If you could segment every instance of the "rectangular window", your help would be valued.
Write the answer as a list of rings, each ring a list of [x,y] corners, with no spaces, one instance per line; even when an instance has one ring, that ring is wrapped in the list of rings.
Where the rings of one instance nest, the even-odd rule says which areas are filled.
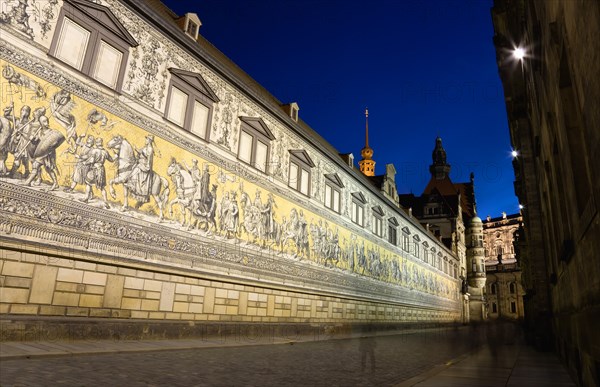
[[[382,219],[374,215],[373,220],[373,226],[372,224],[373,229],[373,233],[378,236],[382,236]]]
[[[244,131],[241,131],[238,158],[243,161],[247,163],[251,163],[253,137],[249,134]]]
[[[288,185],[292,188],[296,190],[298,189],[298,182],[297,175],[298,177],[299,168],[295,163],[291,162],[290,164],[289,181]],[[327,194],[331,195],[331,189],[330,187],[328,192],[326,186],[326,202],[327,200]]]
[[[496,303],[492,303],[492,313],[497,313],[497,307]]]
[[[114,17],[108,7],[102,5],[98,2],[94,2],[64,1],[57,18],[55,31],[49,48],[48,55],[117,92],[121,91],[125,70],[130,48],[138,46],[137,42]]]
[[[397,228],[394,226],[390,224],[388,228],[388,242],[389,242],[394,245],[397,245]]]
[[[419,244],[415,242],[414,247],[414,256],[418,258],[420,258],[420,248]]]
[[[82,69],[83,64],[90,35],[90,31],[84,28],[65,16],[54,53],[54,56],[78,70]]]
[[[314,167],[314,164],[306,152],[302,150],[290,150],[290,169],[288,185],[292,188],[307,196],[310,196],[311,167]],[[328,194],[331,195],[331,189]]]
[[[191,126],[191,132],[197,135],[202,138],[206,138],[207,126],[208,125],[209,113],[210,112],[209,108],[202,104],[197,101],[194,101],[194,108]]]
[[[336,190],[334,190],[333,193],[333,207],[334,211],[339,212],[340,212],[340,192]]]
[[[109,44],[102,40],[101,42],[93,72],[92,77],[109,87],[114,88],[116,87],[123,54],[118,50]]]
[[[409,236],[405,234],[403,234],[403,243],[402,247],[404,251],[409,252],[410,245],[409,242]]]
[[[338,213],[340,212],[340,193],[339,189],[338,189],[327,183],[326,182],[325,189],[325,207],[329,208]]]
[[[268,153],[268,146],[264,143],[258,140],[256,146],[255,167],[262,172],[266,172],[267,159]]]
[[[355,223],[362,227],[363,225],[364,227],[364,211],[363,206],[355,201],[352,202],[352,207],[351,220]]]
[[[516,303],[513,301],[511,301],[511,313],[516,313]]]
[[[180,126],[184,126],[187,106],[188,100],[188,95],[178,88],[173,86],[171,88],[170,99],[167,118],[176,124]]]
[[[309,172],[304,169],[301,170],[300,192],[304,194],[305,195],[309,195]],[[338,196],[339,198],[339,193]]]
[[[424,262],[429,263],[429,250],[428,252],[427,248],[424,248]]]

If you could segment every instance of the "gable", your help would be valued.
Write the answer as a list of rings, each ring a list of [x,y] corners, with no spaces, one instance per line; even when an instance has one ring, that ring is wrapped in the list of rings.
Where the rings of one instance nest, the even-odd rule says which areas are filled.
[[[326,179],[341,188],[344,188],[344,186],[340,178],[337,174],[325,174]]]
[[[405,233],[410,235],[411,232],[410,232],[409,228],[405,226],[405,227],[402,228],[402,231]]]
[[[360,192],[355,192],[351,194],[353,195],[352,196],[358,200],[363,203],[366,203],[366,199],[364,195]]]
[[[270,140],[275,140],[275,137],[268,127],[261,118],[257,117],[239,117],[240,120]]]
[[[124,27],[110,10],[110,9],[102,5],[90,1],[76,0],[65,0],[65,5],[70,5],[91,19],[99,23],[114,34],[132,47],[138,46],[138,42],[133,37]],[[68,12],[66,14],[68,17]]]
[[[383,216],[384,214],[383,210],[379,205],[375,205],[377,206],[372,207],[373,211],[378,214]]]
[[[302,162],[306,164],[311,167],[311,168],[316,166],[308,154],[305,150],[289,150],[290,153]]]
[[[199,92],[203,94],[216,103],[220,101],[216,94],[213,91],[200,74],[193,72],[188,71],[174,68],[169,68],[170,73],[183,81],[192,87]]]
[[[390,217],[388,220],[392,225],[397,226],[399,225],[399,223],[395,217]]]

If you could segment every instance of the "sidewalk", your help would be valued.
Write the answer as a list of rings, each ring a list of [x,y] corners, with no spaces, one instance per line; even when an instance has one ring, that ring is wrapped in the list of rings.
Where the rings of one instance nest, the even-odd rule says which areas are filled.
[[[404,387],[416,386],[420,387],[449,386],[496,386],[519,387],[576,386],[554,352],[537,352],[531,347],[524,344],[514,344],[512,345],[500,345],[494,348],[485,345],[471,353],[463,356],[402,383],[396,387]]]
[[[65,356],[126,353],[135,353],[156,351],[183,350],[205,348],[215,348],[266,345],[281,344],[290,344],[315,341],[347,339],[371,336],[383,337],[389,335],[403,335],[427,331],[451,331],[453,328],[427,328],[423,329],[408,329],[400,331],[393,331],[375,332],[371,334],[360,332],[356,332],[344,334],[337,334],[326,339],[322,336],[318,339],[310,335],[301,335],[289,338],[270,336],[251,337],[229,336],[220,338],[216,337],[188,339],[142,340],[95,340],[67,341],[63,340],[51,341],[34,341],[0,342],[0,361],[7,360]]]

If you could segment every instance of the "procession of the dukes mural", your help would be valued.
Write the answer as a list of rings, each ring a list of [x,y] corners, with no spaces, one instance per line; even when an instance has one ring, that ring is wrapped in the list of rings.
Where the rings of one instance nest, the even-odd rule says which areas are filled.
[[[387,250],[280,198],[218,165],[210,163],[95,107],[65,90],[50,85],[4,61],[2,61],[3,90],[7,92],[10,102],[3,107],[0,136],[0,170],[4,181],[23,188],[43,191],[152,222],[158,222],[183,229],[190,233],[270,250],[274,254],[283,258],[309,261],[318,264],[409,286],[430,293],[452,297],[450,285],[430,272]],[[18,212],[25,209],[15,205],[5,198],[0,198],[0,208],[4,211]]]
[[[238,254],[242,266],[255,255],[267,256],[279,264],[299,265],[361,278],[370,278],[381,284],[395,284],[451,304],[458,302],[460,289],[455,259],[433,241],[422,240],[400,222],[413,245],[417,245],[431,256],[431,262],[416,259],[396,246],[387,246],[368,232],[358,232],[350,220],[352,195],[364,189],[325,157],[239,91],[171,42],[143,24],[133,12],[116,1],[96,1],[111,22],[123,24],[123,38],[130,46],[125,63],[115,77],[89,72],[107,86],[122,89],[123,94],[102,90],[35,55],[7,42],[0,49],[2,101],[0,123],[0,169],[2,192],[12,193],[0,196],[0,216],[10,214],[41,219],[49,224],[105,235],[141,245],[156,240],[164,247],[176,251],[190,251],[189,243],[217,244],[250,252]],[[52,1],[41,3],[30,1],[13,2],[0,16],[1,28],[14,28],[40,52],[49,51],[64,62],[82,60],[62,49],[60,38],[54,31],[64,2]],[[180,84],[191,84],[209,103],[211,109],[203,111],[209,125],[201,134],[182,130],[195,117],[179,116],[169,110],[181,96]],[[297,155],[313,166],[305,192],[289,189],[295,178],[289,176],[291,155]],[[336,212],[326,208],[325,176],[335,175],[343,189]],[[74,207],[87,209],[88,218],[53,204],[47,197],[70,202]],[[374,207],[388,206],[365,195],[365,215]],[[139,224],[155,226],[157,231],[149,238]],[[243,124],[258,133],[253,139],[242,131]],[[176,230],[177,238],[167,239],[161,230]],[[371,216],[365,216],[364,229],[369,231],[373,228]],[[241,151],[249,142],[253,144],[247,160]],[[260,135],[268,140],[270,146],[261,148]],[[84,7],[77,1],[71,1],[77,9]],[[401,217],[397,213],[389,212],[388,217]]]

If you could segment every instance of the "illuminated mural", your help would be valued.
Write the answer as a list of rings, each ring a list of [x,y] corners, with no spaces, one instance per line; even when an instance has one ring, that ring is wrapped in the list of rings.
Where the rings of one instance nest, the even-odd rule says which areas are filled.
[[[177,147],[55,86],[45,86],[46,96],[28,92],[44,82],[2,60],[3,83],[8,83],[10,103],[4,107],[0,140],[1,149],[0,166],[4,181],[21,187],[48,192],[93,206],[181,229],[186,232],[269,250],[284,258],[309,261],[326,267],[339,269],[447,297],[453,297],[451,282],[341,227],[273,194],[225,169]],[[2,210],[10,210],[10,204],[0,198]],[[14,83],[14,79],[28,79],[25,83]]]

